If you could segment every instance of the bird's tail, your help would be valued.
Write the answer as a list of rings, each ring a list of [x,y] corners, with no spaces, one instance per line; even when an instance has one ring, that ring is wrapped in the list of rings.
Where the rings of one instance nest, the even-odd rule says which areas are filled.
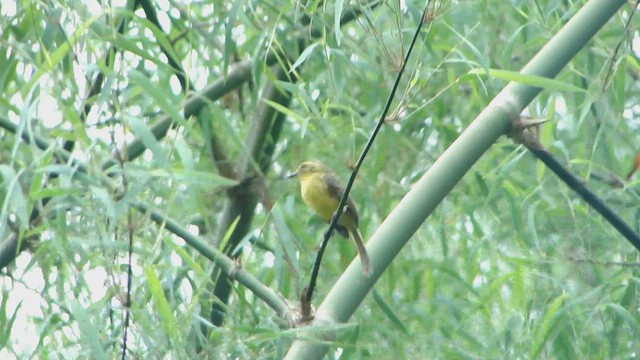
[[[363,268],[363,272],[365,276],[369,276],[373,273],[373,268],[370,261],[369,256],[362,240],[361,235],[357,229],[355,231],[351,231],[353,239],[355,243]]]

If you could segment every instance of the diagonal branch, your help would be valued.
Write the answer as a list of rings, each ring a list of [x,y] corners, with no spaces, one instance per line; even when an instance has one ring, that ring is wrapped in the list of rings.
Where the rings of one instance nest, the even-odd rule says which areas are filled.
[[[263,284],[246,270],[241,267],[232,259],[216,248],[209,246],[203,241],[181,226],[174,220],[156,210],[150,209],[148,205],[137,200],[132,206],[142,213],[149,214],[152,221],[184,240],[201,254],[214,263],[222,270],[224,274],[230,278],[237,280],[247,288],[252,291],[255,296],[262,300],[271,308],[290,326],[292,325],[292,318],[287,303],[284,301],[282,296]]]

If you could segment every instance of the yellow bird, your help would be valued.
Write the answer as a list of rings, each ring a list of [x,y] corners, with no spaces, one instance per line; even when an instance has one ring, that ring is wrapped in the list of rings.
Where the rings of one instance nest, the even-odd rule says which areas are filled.
[[[297,171],[289,176],[290,178],[294,177],[298,177],[301,185],[301,194],[303,201],[319,215],[324,220],[328,223],[330,222],[333,214],[335,212],[344,193],[344,189],[337,178],[328,167],[318,161],[305,161],[298,166]],[[368,277],[372,272],[372,267],[365,247],[358,229],[359,220],[356,208],[352,200],[348,198],[346,204],[346,208],[341,215],[336,227],[337,232],[347,239],[350,233],[355,243],[363,267],[363,271]]]

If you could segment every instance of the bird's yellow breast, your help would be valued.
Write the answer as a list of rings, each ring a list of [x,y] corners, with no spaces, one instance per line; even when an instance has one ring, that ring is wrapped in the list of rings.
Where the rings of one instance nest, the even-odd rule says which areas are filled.
[[[301,194],[305,203],[315,211],[326,221],[329,222],[339,203],[335,196],[330,193],[326,182],[324,178],[324,174],[318,173],[312,173],[300,178],[301,188]]]

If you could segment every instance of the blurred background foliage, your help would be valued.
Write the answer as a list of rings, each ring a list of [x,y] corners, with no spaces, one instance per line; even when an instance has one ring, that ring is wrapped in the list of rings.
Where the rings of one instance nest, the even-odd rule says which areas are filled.
[[[423,9],[424,2],[306,1],[174,1],[148,2],[2,1],[0,24],[0,110],[1,242],[17,235],[24,250],[2,274],[0,355],[4,358],[110,357],[120,352],[126,296],[128,240],[134,239],[129,348],[134,357],[181,358],[280,358],[296,332],[283,329],[275,314],[241,285],[233,284],[223,327],[213,327],[208,316],[216,283],[211,262],[128,206],[134,200],[145,201],[221,249],[229,233],[220,220],[232,185],[259,177],[251,189],[258,199],[250,226],[237,248],[238,261],[268,286],[295,303],[306,285],[325,225],[300,202],[297,183],[284,178],[304,159],[319,159],[329,164],[344,181],[379,117]],[[332,358],[635,358],[640,345],[638,302],[638,253],[617,232],[521,147],[504,138],[485,155],[440,206],[379,281],[376,289],[333,345]],[[518,71],[586,1],[545,0],[508,2],[437,0],[429,2],[429,13],[386,122],[354,185],[352,197],[358,205],[364,237],[370,235],[416,180],[509,80],[485,74],[488,69]],[[542,142],[638,231],[640,217],[637,174],[618,188],[605,179],[628,176],[640,144],[639,45],[637,22],[623,28],[634,9],[630,1],[556,79],[577,89],[547,87],[528,109],[529,115],[549,119],[542,132]],[[247,164],[248,145],[265,105],[284,115],[277,139],[269,132],[263,149],[271,147],[266,174]],[[316,299],[320,299],[356,254],[350,242],[335,238],[326,251]],[[242,85],[228,89],[193,113],[184,110],[189,100],[216,82],[223,84],[244,64],[249,73]],[[78,165],[58,156],[66,143],[72,157],[86,165],[86,180],[77,180]],[[282,106],[264,97],[269,83],[292,100]],[[125,145],[137,139],[145,147],[142,156],[128,156]],[[156,140],[151,131],[168,118],[174,125]],[[341,25],[339,19],[354,8],[359,14]],[[33,135],[47,142],[44,149],[33,144]],[[35,208],[38,220],[29,222]],[[111,159],[125,159],[104,167]]]

